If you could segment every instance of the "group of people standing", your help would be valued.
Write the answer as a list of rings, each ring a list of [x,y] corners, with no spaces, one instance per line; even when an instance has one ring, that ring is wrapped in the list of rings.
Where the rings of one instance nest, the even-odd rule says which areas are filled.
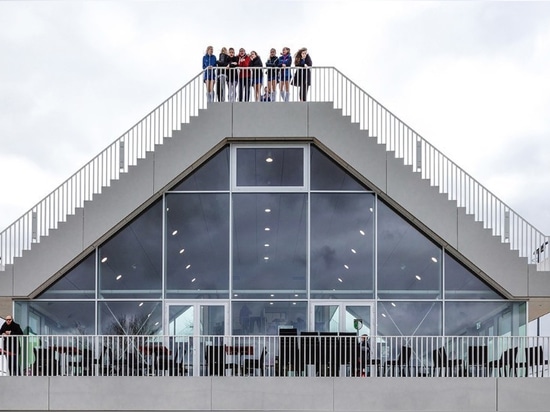
[[[280,100],[287,102],[290,96],[290,85],[299,87],[299,101],[306,101],[309,87],[311,83],[311,73],[309,69],[313,64],[306,48],[302,48],[297,51],[293,59],[287,46],[283,48],[281,53],[278,57],[276,49],[272,48],[264,66],[260,57],[256,51],[252,51],[247,55],[245,48],[240,48],[237,56],[233,48],[222,47],[218,59],[213,53],[213,46],[208,46],[203,57],[202,67],[204,71],[204,82],[206,87],[207,101],[226,101],[226,89],[227,93],[227,101],[232,102],[238,101],[246,102],[251,100],[251,88],[255,101],[273,102],[277,100],[277,84],[279,84]],[[300,69],[292,76],[290,68],[293,64]],[[263,90],[264,78],[265,69],[266,85]]]

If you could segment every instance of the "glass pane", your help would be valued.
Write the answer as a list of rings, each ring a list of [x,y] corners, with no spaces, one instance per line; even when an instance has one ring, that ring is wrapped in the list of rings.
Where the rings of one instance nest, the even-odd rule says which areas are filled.
[[[500,295],[450,255],[446,252],[445,257],[445,297],[449,299],[503,299]]]
[[[28,324],[32,333],[39,334],[72,335],[91,335],[95,334],[95,306],[94,302],[86,301],[32,301],[28,302],[17,302],[15,306],[15,319],[23,327]]]
[[[311,179],[311,190],[330,190],[353,191],[363,191],[368,190],[344,169],[317,148],[311,145]]]
[[[525,318],[524,313],[520,308],[523,302],[512,302],[508,301],[492,302],[484,301],[480,302],[472,301],[462,301],[458,302],[446,302],[445,307],[445,335],[456,336],[510,335],[515,336],[519,334],[519,327],[525,324]]]
[[[306,194],[288,194],[284,193],[272,194],[243,194],[234,194],[233,201],[234,222],[233,229],[233,293],[239,297],[248,296],[273,298],[305,296],[306,288],[306,245],[307,199]]]
[[[303,148],[237,148],[237,186],[296,186],[300,187],[304,185],[304,169]]]
[[[229,190],[229,147],[225,147],[219,152],[202,165],[194,172],[188,176],[181,182],[172,188],[171,191],[204,191],[225,190]]]
[[[224,193],[211,194],[171,194],[166,196],[167,253],[166,258],[167,286],[166,297],[171,298],[196,298],[200,297],[217,298],[227,298],[229,293],[229,195]]]
[[[441,298],[441,258],[442,252],[441,247],[435,244],[419,231],[385,204],[379,200],[377,210],[378,224],[378,298],[397,298],[416,299]]]
[[[374,230],[373,221],[374,195],[368,194],[333,194],[327,193],[319,194],[311,193],[311,298],[373,298],[374,262]]]
[[[153,335],[162,333],[162,309],[160,301],[104,301],[99,303],[99,317],[100,333],[108,335]]]
[[[94,251],[74,267],[51,286],[38,296],[38,298],[51,299],[69,299],[74,298],[78,299],[95,298],[95,259],[96,255]]]
[[[156,203],[136,218],[99,248],[99,265],[100,297],[107,298],[128,298],[151,297],[157,298],[161,297],[162,278],[162,201],[157,201]]]
[[[347,305],[345,309],[346,310],[345,327],[344,332],[356,332],[357,330],[354,326],[354,320],[358,319],[362,319],[362,325],[358,332],[359,335],[366,334],[370,336],[371,334],[371,326],[370,322],[371,314],[371,308],[368,306]]]
[[[175,335],[192,336],[194,333],[194,305],[169,305],[169,335]]]
[[[201,305],[200,310],[200,335],[225,335],[225,307],[218,305]]]
[[[379,336],[437,336],[442,334],[442,306],[441,302],[419,302],[401,301],[389,302],[379,301],[377,314],[378,322],[378,327],[377,331]]]
[[[299,301],[251,301],[243,302],[237,301],[232,303],[232,331],[233,335],[278,335],[280,328],[296,328],[298,332],[307,330],[307,302]]]
[[[314,331],[321,332],[340,332],[340,310],[339,305],[316,305],[314,311]]]

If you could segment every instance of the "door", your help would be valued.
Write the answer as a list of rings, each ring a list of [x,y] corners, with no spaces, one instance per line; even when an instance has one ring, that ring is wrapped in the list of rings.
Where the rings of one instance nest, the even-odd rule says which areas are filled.
[[[199,376],[211,375],[214,370],[214,359],[210,356],[213,352],[208,348],[216,348],[223,347],[223,336],[227,334],[228,305],[220,302],[169,302],[165,313],[167,317],[165,324],[168,328],[168,334],[171,338],[178,357],[177,361],[183,362],[188,375]]]
[[[370,302],[333,302],[329,303],[325,302],[313,302],[310,315],[312,330],[318,332],[358,332],[359,335],[366,334],[370,336],[375,333],[373,328],[374,310],[374,304]],[[359,330],[355,329],[354,321],[358,319],[362,320]]]

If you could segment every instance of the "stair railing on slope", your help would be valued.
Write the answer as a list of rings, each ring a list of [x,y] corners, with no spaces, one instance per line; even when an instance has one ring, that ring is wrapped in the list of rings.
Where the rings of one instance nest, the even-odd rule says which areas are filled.
[[[478,221],[483,223],[483,227],[491,230],[493,235],[500,237],[501,241],[509,244],[512,250],[517,250],[520,256],[528,259],[530,263],[541,263],[549,258],[549,241],[550,237],[546,236],[511,208],[423,138],[415,131],[335,68],[333,77],[328,83],[334,83],[334,108],[342,109],[343,115],[351,116],[351,121],[357,123],[380,143],[385,144],[387,149],[395,152],[395,156],[402,159],[406,165],[412,166],[413,171],[420,173],[423,178],[429,180],[431,185],[439,188],[440,193],[447,194],[449,200],[456,201],[458,207],[462,207]],[[326,83],[327,79],[313,79],[313,85]],[[540,265],[539,270],[544,270],[544,266]]]
[[[39,242],[41,237],[46,236],[78,208],[83,207],[85,201],[90,200],[112,181],[117,179],[139,160],[145,157],[148,151],[153,151],[155,146],[163,143],[164,139],[172,137],[174,131],[181,129],[181,124],[189,123],[191,116],[197,116],[200,109],[205,109],[207,105],[201,73],[196,76],[162,103],[90,161],[16,221],[0,233],[0,271],[5,269],[5,265],[13,263],[14,258],[19,256],[33,244]]]
[[[308,93],[308,100],[314,102],[329,102],[365,130],[405,163],[445,194],[472,215],[503,242],[509,243],[511,248],[535,264],[548,257],[548,238],[429,143],[376,100],[334,67],[313,67],[306,70],[311,72],[311,86]],[[164,138],[171,137],[174,130],[178,130],[208,104],[201,72],[151,112],[19,219],[0,234],[0,270],[36,242],[63,221],[113,180],[117,179],[156,145],[163,143]],[[299,87],[291,87],[289,101],[299,101]],[[307,78],[292,67],[293,78]],[[253,91],[250,92],[250,101],[255,100]],[[224,94],[228,97],[229,91],[227,86]],[[282,100],[279,93],[277,100]]]

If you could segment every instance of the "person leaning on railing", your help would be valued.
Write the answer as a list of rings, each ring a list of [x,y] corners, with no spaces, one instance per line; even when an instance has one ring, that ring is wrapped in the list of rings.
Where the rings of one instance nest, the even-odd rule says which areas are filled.
[[[239,58],[235,54],[234,48],[230,47],[228,53],[229,53],[228,60],[227,80],[229,89],[229,102],[235,102],[237,99],[236,95],[236,91],[238,80],[238,64]]]
[[[278,65],[279,59],[276,54],[277,53],[275,48],[271,48],[269,57],[266,60],[265,66],[267,67],[267,91],[269,100],[265,100],[268,98],[267,97],[262,100],[263,101],[276,101],[276,95],[277,93],[276,88],[279,81],[279,72]]]
[[[6,315],[5,322],[0,329],[0,332],[3,337],[3,349],[8,361],[10,375],[19,375],[18,360],[18,355],[20,351],[18,337],[19,336],[24,334],[19,324],[14,321],[12,315]]]
[[[312,61],[307,51],[307,48],[301,48],[296,52],[294,59],[295,66],[299,68],[296,72],[292,80],[292,85],[299,87],[299,95],[300,101],[304,102],[307,101],[307,95],[309,87],[311,83],[311,72],[309,68],[312,66]]]
[[[252,81],[253,88],[255,96],[255,101],[260,101],[261,91],[262,93],[263,77],[263,69],[262,71],[263,64],[261,59],[258,55],[256,51],[250,51],[250,62]]]
[[[203,70],[205,70],[204,75],[204,82],[206,87],[207,95],[207,101],[209,102],[214,101],[214,94],[215,72],[215,68],[217,63],[216,58],[213,54],[213,46],[208,46],[206,50],[206,54],[203,56],[202,65]]]
[[[225,101],[225,91],[226,81],[227,77],[226,68],[229,64],[229,56],[227,52],[227,47],[222,47],[222,48],[217,61],[217,74],[216,89],[217,99],[220,103]]]
[[[284,46],[282,52],[280,57],[279,55],[277,66],[281,68],[280,77],[280,84],[281,100],[288,103],[290,93],[289,89],[290,73],[290,67],[292,63],[292,59],[290,53],[290,48]]]
[[[244,48],[240,48],[239,51],[238,61],[239,73],[239,101],[244,102],[248,102],[250,98],[250,85],[251,87],[250,71],[248,68],[250,64],[250,57],[246,54],[246,50]]]

